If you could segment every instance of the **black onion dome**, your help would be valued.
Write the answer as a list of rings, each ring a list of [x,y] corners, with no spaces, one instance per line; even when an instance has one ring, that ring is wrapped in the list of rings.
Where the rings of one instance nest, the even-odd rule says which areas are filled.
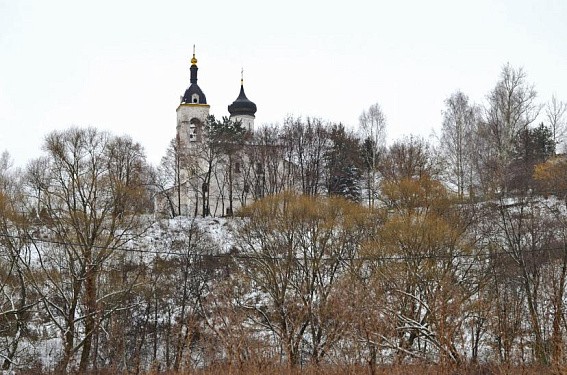
[[[231,116],[240,115],[249,115],[253,117],[257,109],[256,105],[245,96],[244,89],[242,84],[241,87],[240,92],[238,97],[232,104],[228,106],[228,110]]]

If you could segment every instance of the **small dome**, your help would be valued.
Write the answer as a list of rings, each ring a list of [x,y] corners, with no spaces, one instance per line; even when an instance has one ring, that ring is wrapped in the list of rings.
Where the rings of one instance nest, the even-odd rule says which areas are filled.
[[[243,85],[241,85],[240,93],[238,97],[232,104],[228,106],[228,110],[231,116],[248,115],[254,117],[255,113],[257,110],[256,104],[246,98],[246,94],[245,96]]]

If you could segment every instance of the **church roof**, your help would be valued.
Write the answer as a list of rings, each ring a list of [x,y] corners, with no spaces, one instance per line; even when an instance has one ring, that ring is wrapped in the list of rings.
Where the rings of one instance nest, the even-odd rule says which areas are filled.
[[[185,92],[182,98],[181,103],[184,104],[207,104],[205,95],[199,86],[195,83],[189,86]],[[193,98],[193,94],[197,94],[198,98],[197,102],[194,102]]]
[[[254,116],[257,109],[256,104],[249,100],[246,96],[244,92],[243,84],[242,83],[239,95],[235,101],[230,105],[228,106],[228,110],[231,116],[240,115],[247,115]]]

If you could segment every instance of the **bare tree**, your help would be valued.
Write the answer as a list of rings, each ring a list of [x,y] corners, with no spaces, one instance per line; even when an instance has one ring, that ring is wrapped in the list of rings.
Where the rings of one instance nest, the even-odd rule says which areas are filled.
[[[567,103],[558,100],[554,94],[551,100],[547,104],[545,108],[545,114],[549,124],[552,130],[553,135],[553,139],[556,145],[561,144],[564,140],[567,130],[566,126],[567,126],[565,115],[567,110]]]
[[[290,162],[295,164],[301,192],[307,195],[318,195],[322,190],[324,186],[325,161],[324,156],[329,147],[329,141],[328,130],[321,119],[313,118],[307,118],[305,121],[300,118],[293,118],[289,117],[285,122],[282,132],[282,140],[286,148],[286,157],[288,157]]]
[[[188,213],[183,211],[183,196],[187,189],[187,182],[183,180],[187,177],[183,175],[185,170],[189,169],[186,152],[183,151],[179,136],[171,140],[169,147],[167,147],[166,154],[162,159],[159,166],[153,176],[153,184],[157,191],[157,195],[160,202],[164,207],[156,207],[156,209],[161,210],[168,213],[168,216],[173,217]]]
[[[502,68],[500,79],[488,96],[488,102],[485,110],[482,133],[489,143],[494,153],[490,162],[493,166],[498,188],[506,191],[506,169],[511,159],[517,137],[531,124],[535,121],[542,107],[535,102],[537,94],[533,86],[526,81],[526,74],[522,68],[516,69],[507,64]]]
[[[28,236],[35,215],[27,215],[27,201],[24,194],[21,171],[12,169],[9,153],[5,152],[0,157],[0,347],[1,369],[6,371],[16,368],[19,361],[26,358],[20,351],[22,341],[33,341],[29,334],[29,325],[31,314],[31,310],[37,302],[37,295],[33,293],[25,271],[30,262],[29,254],[31,245]]]
[[[404,179],[419,179],[425,177],[437,177],[440,172],[440,168],[438,159],[429,143],[422,138],[411,136],[397,141],[389,147],[378,167],[384,180],[389,180],[400,181]]]
[[[219,202],[221,207],[221,214],[224,214],[224,197],[228,194],[228,210],[232,213],[233,202],[234,166],[237,152],[241,149],[248,134],[240,121],[234,121],[224,116],[221,121],[210,115],[207,119],[205,126],[206,137],[204,142],[200,143],[197,149],[188,153],[188,161],[193,167],[193,171],[188,177],[188,183],[196,193],[200,192],[201,208],[202,217],[216,213]],[[217,206],[211,208],[211,204],[216,201]],[[215,199],[211,200],[211,194],[215,195]],[[197,204],[194,212],[197,214]]]
[[[365,161],[365,167],[367,183],[367,191],[368,203],[370,207],[374,206],[376,196],[378,187],[377,174],[381,153],[385,147],[386,131],[386,118],[379,104],[377,103],[372,105],[366,110],[363,111],[359,118],[359,126],[362,134],[364,145],[363,153]]]
[[[565,238],[564,217],[559,208],[550,206],[551,211],[528,195],[517,196],[513,204],[502,198],[495,207],[495,217],[492,221],[494,232],[493,242],[496,252],[492,260],[493,284],[490,288],[496,292],[494,304],[497,320],[494,332],[503,360],[507,362],[511,361],[510,353],[521,337],[523,331],[522,324],[529,324],[528,333],[533,351],[533,359],[541,364],[548,364],[551,358],[558,359],[557,355],[560,330],[557,322],[563,318],[562,303],[557,301],[558,293],[564,294],[565,288]]]
[[[459,195],[462,199],[466,191],[470,193],[475,183],[474,168],[475,149],[476,145],[475,139],[477,135],[477,127],[479,119],[479,109],[474,105],[469,103],[469,98],[462,91],[457,91],[450,96],[445,102],[446,108],[443,112],[443,119],[441,140],[440,144],[444,158],[447,164],[449,177],[449,182],[455,185]]]
[[[148,196],[143,184],[145,163],[142,148],[127,138],[117,138],[93,129],[81,129],[74,128],[64,131],[56,131],[46,136],[45,147],[44,172],[30,166],[29,172],[29,184],[41,210],[46,212],[44,226],[52,245],[48,250],[43,246],[37,245],[37,254],[42,273],[32,279],[34,288],[40,295],[45,312],[62,336],[63,350],[57,371],[65,372],[74,356],[80,351],[79,371],[84,372],[90,367],[94,338],[102,322],[119,306],[109,303],[114,295],[125,292],[121,289],[105,294],[101,293],[100,283],[104,265],[111,263],[115,250],[140,234],[144,230],[142,213],[148,209]]]
[[[474,304],[471,299],[478,290],[475,274],[461,255],[469,254],[471,250],[467,240],[468,214],[451,203],[451,197],[441,183],[426,176],[419,177],[405,177],[399,180],[388,180],[383,182],[381,191],[387,204],[388,214],[375,239],[367,245],[365,255],[369,260],[371,276],[369,287],[378,289],[371,294],[381,296],[383,302],[370,310],[377,317],[374,328],[371,323],[366,326],[366,333],[378,347],[395,354],[395,358],[399,363],[408,358],[430,358],[434,356],[441,362],[461,363],[465,358],[468,344],[462,339]]]
[[[293,190],[296,186],[296,181],[295,164],[291,163],[295,146],[292,139],[285,135],[285,131],[274,125],[264,126],[256,130],[251,141],[244,149],[244,157],[241,164],[242,176],[242,185],[240,189],[240,201],[241,205],[246,205],[248,197],[258,199],[268,195],[272,195],[280,193],[286,190]]]
[[[245,208],[242,213],[249,219],[237,230],[238,248],[243,256],[240,261],[242,269],[253,290],[258,292],[249,294],[242,304],[250,313],[250,317],[257,327],[273,334],[283,349],[287,364],[292,368],[300,363],[302,350],[308,352],[312,362],[317,363],[328,355],[333,347],[342,337],[347,326],[345,322],[336,318],[336,312],[334,308],[337,303],[338,281],[345,272],[347,260],[355,256],[364,237],[364,225],[367,214],[359,205],[340,198],[323,198],[288,193],[268,197]]]

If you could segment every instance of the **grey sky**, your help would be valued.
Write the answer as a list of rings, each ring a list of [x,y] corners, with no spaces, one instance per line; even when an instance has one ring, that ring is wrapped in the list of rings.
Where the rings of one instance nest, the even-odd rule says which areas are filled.
[[[227,106],[238,96],[241,66],[244,70],[246,95],[258,105],[257,124],[282,122],[286,115],[314,116],[354,127],[362,110],[375,102],[380,103],[387,117],[389,139],[412,133],[426,136],[440,127],[443,101],[458,88],[480,104],[496,82],[504,63],[524,68],[539,94],[539,100],[546,103],[554,93],[560,100],[567,100],[567,0],[534,1],[323,1],[291,0],[283,2],[255,1],[82,1],[0,0],[0,150],[8,150],[20,166],[37,156],[44,136],[52,130],[78,126],[93,126],[120,134],[128,134],[144,146],[151,162],[158,163],[175,131],[175,112],[180,96],[189,84],[189,61],[194,43],[197,47],[199,82],[215,116],[227,115]]]

